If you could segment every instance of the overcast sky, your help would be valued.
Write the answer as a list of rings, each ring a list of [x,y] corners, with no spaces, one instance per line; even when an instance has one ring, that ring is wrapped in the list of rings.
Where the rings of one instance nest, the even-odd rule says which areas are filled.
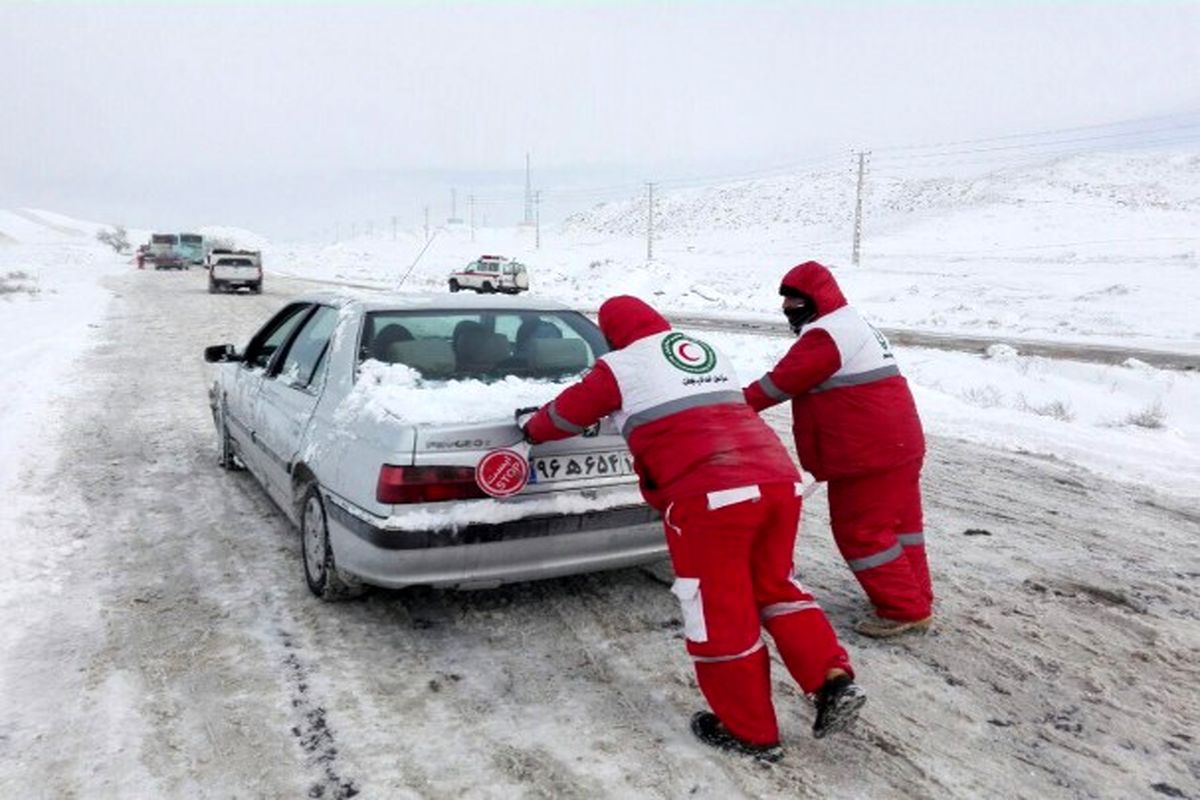
[[[1200,110],[1200,4],[701,3],[537,4],[372,3],[361,5],[94,5],[5,2],[0,14],[0,207],[45,207],[79,216],[149,226],[225,223],[274,229],[366,214],[407,213],[452,183],[475,183],[460,193],[518,181],[527,149],[544,181],[630,180],[769,164],[855,146],[941,142]]]

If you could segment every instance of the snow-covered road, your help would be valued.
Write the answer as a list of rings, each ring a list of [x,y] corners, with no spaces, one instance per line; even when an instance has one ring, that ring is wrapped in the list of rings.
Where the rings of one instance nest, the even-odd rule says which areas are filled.
[[[932,635],[891,644],[862,640],[849,630],[863,603],[827,534],[823,492],[808,504],[798,550],[799,569],[845,637],[871,699],[855,731],[827,742],[810,738],[811,710],[777,667],[777,697],[788,757],[772,769],[713,753],[693,741],[685,725],[700,701],[682,645],[676,602],[654,573],[632,570],[469,593],[417,590],[375,593],[363,602],[328,606],[309,595],[302,577],[297,536],[249,476],[218,470],[201,353],[204,345],[241,341],[300,284],[273,279],[262,296],[207,296],[202,273],[142,272],[106,279],[115,294],[95,347],[80,361],[76,393],[55,402],[61,438],[23,463],[19,526],[0,532],[7,563],[0,632],[0,796],[5,797],[620,797],[1200,797],[1200,757],[1193,727],[1200,714],[1199,512],[1194,502],[1112,482],[1065,463],[935,437],[926,471],[927,527],[941,622]]]

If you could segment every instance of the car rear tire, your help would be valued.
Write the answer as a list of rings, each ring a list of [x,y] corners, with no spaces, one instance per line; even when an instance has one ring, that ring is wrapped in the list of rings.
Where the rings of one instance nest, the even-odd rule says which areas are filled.
[[[459,291],[461,287],[457,280],[451,279],[449,282],[449,288],[450,292],[455,293]]]
[[[261,283],[252,286],[251,289],[252,293],[257,294],[261,294],[262,290]]]
[[[313,594],[325,601],[336,601],[360,597],[365,591],[365,587],[360,583],[339,572],[336,566],[332,549],[329,542],[327,519],[319,488],[316,484],[310,484],[305,493],[300,516],[300,527],[303,564],[307,586]]]
[[[482,293],[489,294],[494,291],[493,285],[489,282],[485,281],[482,285],[481,289]]]

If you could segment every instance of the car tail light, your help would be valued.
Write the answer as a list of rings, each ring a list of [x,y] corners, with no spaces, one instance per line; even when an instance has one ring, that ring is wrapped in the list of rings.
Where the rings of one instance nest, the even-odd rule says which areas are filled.
[[[398,504],[440,502],[464,499],[482,498],[487,496],[475,481],[475,471],[473,467],[461,466],[403,466],[383,465],[380,471],[377,487],[377,501],[386,504]]]

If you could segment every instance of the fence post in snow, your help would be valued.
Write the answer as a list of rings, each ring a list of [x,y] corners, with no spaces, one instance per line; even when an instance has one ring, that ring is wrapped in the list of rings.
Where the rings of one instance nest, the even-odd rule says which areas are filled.
[[[647,182],[648,195],[647,234],[647,261],[653,261],[654,214],[654,182]]]
[[[852,266],[858,267],[860,262],[860,249],[862,229],[862,213],[865,167],[868,152],[859,151],[857,154],[858,158],[858,170],[852,250]]]

